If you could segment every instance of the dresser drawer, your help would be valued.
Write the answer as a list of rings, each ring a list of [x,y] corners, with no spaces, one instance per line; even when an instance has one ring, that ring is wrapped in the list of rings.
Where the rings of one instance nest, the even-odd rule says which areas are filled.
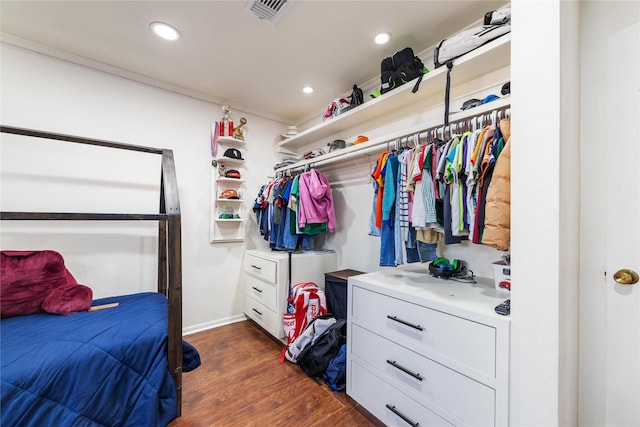
[[[249,254],[245,254],[244,265],[244,270],[255,275],[255,276],[260,277],[270,282],[275,283],[276,279],[277,270],[275,261],[262,258]]]
[[[496,332],[494,327],[472,321],[368,290],[358,286],[352,286],[351,321],[362,325],[384,337],[431,358],[457,369],[459,364],[480,372],[491,377],[495,377],[496,369]]]
[[[349,365],[349,377],[347,381],[350,386],[350,394],[371,413],[388,426],[407,427],[411,425],[420,426],[450,426],[454,425],[409,397],[366,369],[357,362],[352,360]]]
[[[423,399],[451,414],[472,426],[494,426],[495,393],[493,389],[427,358],[404,347],[396,344],[364,328],[354,324],[350,333],[350,348],[351,353],[409,389],[416,394],[416,398]]]
[[[269,308],[265,305],[249,297],[245,296],[245,314],[256,322],[270,333],[278,338],[282,336],[282,321],[277,316],[275,311]]]
[[[249,274],[245,274],[245,294],[271,308],[275,311],[277,307],[276,303],[277,293],[275,285],[255,277]]]

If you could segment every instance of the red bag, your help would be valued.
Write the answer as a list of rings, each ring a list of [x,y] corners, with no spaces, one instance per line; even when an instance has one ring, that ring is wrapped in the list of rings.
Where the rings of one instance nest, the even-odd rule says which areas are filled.
[[[293,303],[294,313],[285,313],[283,319],[283,325],[288,343],[292,343],[316,316],[327,314],[326,296],[324,292],[313,282],[296,283],[292,288],[292,297],[290,302]]]

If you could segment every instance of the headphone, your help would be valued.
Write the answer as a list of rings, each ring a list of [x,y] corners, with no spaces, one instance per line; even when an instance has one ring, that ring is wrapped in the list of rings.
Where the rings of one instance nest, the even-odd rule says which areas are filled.
[[[457,259],[450,261],[446,258],[440,257],[432,261],[429,265],[429,271],[432,276],[439,278],[448,278],[456,276],[460,274],[464,269],[463,262]]]

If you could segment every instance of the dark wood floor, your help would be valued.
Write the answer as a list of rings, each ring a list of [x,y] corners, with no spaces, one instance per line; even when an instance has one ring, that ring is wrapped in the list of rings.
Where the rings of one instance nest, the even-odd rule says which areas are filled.
[[[314,427],[325,426],[383,426],[343,392],[334,393],[323,383],[315,381],[302,372],[298,366],[289,362],[279,363],[282,345],[249,320],[186,336],[187,341],[198,349],[203,364],[194,371],[183,374],[183,397],[182,416],[171,423],[169,427],[198,426],[296,426]]]

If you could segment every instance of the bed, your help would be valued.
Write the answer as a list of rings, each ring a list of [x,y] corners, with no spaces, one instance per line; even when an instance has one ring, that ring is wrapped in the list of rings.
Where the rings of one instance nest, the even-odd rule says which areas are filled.
[[[181,219],[177,185],[172,151],[20,128],[0,126],[0,132],[17,135],[142,152],[162,156],[159,188],[159,210],[153,214],[118,213],[0,212],[0,221],[36,220],[103,221],[154,221],[158,223],[157,292],[143,292],[93,300],[88,304],[95,308],[77,307],[72,314],[61,315],[43,311],[47,300],[63,306],[70,300],[59,297],[36,301],[31,314],[18,315],[4,311],[10,300],[3,295],[0,343],[0,381],[1,405],[0,424],[9,426],[75,425],[164,426],[180,415],[183,357],[181,275]],[[80,295],[87,298],[67,270],[54,291],[65,288],[65,295]],[[41,286],[49,286],[50,281],[42,281]],[[3,255],[3,268],[8,264]]]

